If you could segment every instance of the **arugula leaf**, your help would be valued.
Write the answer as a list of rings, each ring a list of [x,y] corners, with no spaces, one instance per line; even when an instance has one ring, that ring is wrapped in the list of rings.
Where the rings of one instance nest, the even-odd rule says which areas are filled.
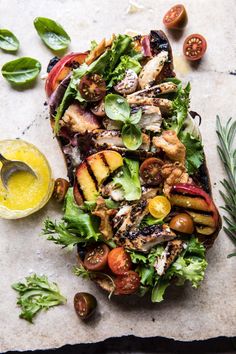
[[[165,128],[176,131],[177,134],[179,134],[181,130],[187,116],[190,100],[190,98],[189,98],[191,87],[189,82],[184,89],[181,82],[178,86],[177,97],[173,100],[172,105],[172,117],[170,121],[169,122],[165,122]]]
[[[33,319],[38,312],[42,310],[47,310],[51,307],[66,303],[66,298],[60,294],[59,288],[56,283],[50,283],[46,275],[40,276],[34,274],[27,277],[25,283],[16,283],[12,285],[12,288],[18,292],[19,296],[17,300],[17,304],[21,307],[21,312],[19,316],[33,324]]]
[[[55,51],[58,51],[66,49],[71,41],[69,36],[60,24],[51,19],[43,17],[37,17],[34,21],[34,26],[37,32],[41,39],[45,44],[46,46]]]
[[[141,186],[139,176],[139,162],[135,160],[124,158],[124,164],[121,171],[113,179],[114,185],[120,186],[124,191],[125,196],[125,199],[129,201],[136,200],[140,199],[141,195]]]
[[[185,145],[186,149],[186,166],[187,170],[190,175],[194,174],[199,168],[202,164],[204,160],[204,153],[202,144],[200,140],[194,137],[189,133],[181,132],[179,137],[180,137],[181,142]]]
[[[19,48],[19,41],[15,35],[10,31],[6,29],[0,29],[0,48],[7,52],[16,52]]]

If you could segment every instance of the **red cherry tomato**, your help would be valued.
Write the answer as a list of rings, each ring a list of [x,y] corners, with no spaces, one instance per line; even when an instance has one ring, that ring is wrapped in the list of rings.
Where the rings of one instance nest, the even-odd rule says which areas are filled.
[[[108,256],[108,264],[110,268],[113,273],[119,275],[123,274],[129,270],[131,269],[132,264],[131,259],[128,253],[126,253],[123,247],[117,247],[110,251],[109,255]]]
[[[205,53],[207,48],[207,43],[205,39],[202,35],[198,34],[193,34],[191,35],[190,35],[185,39],[183,47],[183,52],[185,56],[188,60],[193,61],[201,59]]]
[[[187,13],[185,7],[181,4],[179,4],[174,6],[164,15],[163,22],[165,26],[169,29],[180,29],[186,26],[188,19],[187,17]]]
[[[79,86],[78,88],[81,95],[86,101],[95,102],[100,101],[106,94],[106,84],[105,82],[100,75],[96,74],[90,74],[83,76],[83,77],[80,81]]]
[[[144,161],[141,165],[140,168],[140,174],[144,182],[149,185],[154,185],[152,186],[158,185],[162,182],[163,178],[161,172],[161,168],[163,165],[164,164],[162,160],[152,157],[154,158],[149,158],[145,160]]]
[[[48,98],[60,83],[69,73],[75,66],[75,65],[82,64],[87,56],[87,53],[72,53],[65,56],[59,60],[49,73],[45,84],[45,88]]]
[[[99,271],[105,268],[107,262],[109,250],[108,246],[105,244],[101,244],[90,247],[86,253],[85,256],[83,263],[85,268],[92,271]]]
[[[54,185],[53,197],[59,202],[62,202],[65,198],[67,192],[70,185],[68,181],[63,178],[57,178]]]
[[[114,294],[117,295],[126,295],[134,293],[137,291],[140,285],[140,278],[138,274],[134,271],[130,270],[128,271],[122,275],[117,276],[115,280],[114,279],[115,289]]]

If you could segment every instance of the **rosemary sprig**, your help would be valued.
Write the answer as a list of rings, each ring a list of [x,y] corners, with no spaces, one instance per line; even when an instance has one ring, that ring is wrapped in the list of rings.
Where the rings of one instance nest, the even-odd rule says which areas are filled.
[[[236,132],[236,121],[233,121],[232,118],[229,119],[225,126],[222,126],[219,116],[217,116],[216,126],[218,127],[216,131],[219,139],[219,144],[217,147],[218,152],[223,164],[228,177],[228,179],[224,179],[220,182],[224,188],[224,192],[220,190],[220,193],[224,201],[225,205],[220,208],[224,209],[227,212],[229,217],[223,216],[226,226],[223,227],[224,230],[236,247],[236,150],[233,145],[234,139]],[[228,257],[236,256],[236,252],[228,255]]]

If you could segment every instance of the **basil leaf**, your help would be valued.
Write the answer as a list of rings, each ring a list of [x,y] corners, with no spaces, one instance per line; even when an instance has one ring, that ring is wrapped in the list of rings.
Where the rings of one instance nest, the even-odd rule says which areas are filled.
[[[17,38],[13,33],[6,29],[0,29],[0,48],[8,52],[14,52],[18,50],[19,46],[19,41]]]
[[[22,86],[26,84],[30,83],[36,79],[41,70],[41,66],[40,62],[35,59],[28,57],[22,57],[4,64],[1,70],[3,77],[12,84]]]
[[[138,111],[130,116],[130,123],[134,124],[138,124],[142,116],[142,109],[139,109]]]
[[[122,134],[122,139],[125,146],[130,150],[135,150],[139,148],[142,143],[142,133],[140,128],[132,124],[125,124],[122,129],[121,136]]]
[[[61,25],[53,20],[48,18],[41,17],[37,17],[34,21],[34,25],[37,32],[40,37],[45,44],[47,46],[51,49],[55,51],[59,51],[67,48],[70,42],[70,38]]]
[[[125,123],[129,121],[130,113],[131,109],[127,102],[122,96],[115,94],[108,94],[105,99],[105,110],[106,114],[110,119],[115,120],[121,121]]]

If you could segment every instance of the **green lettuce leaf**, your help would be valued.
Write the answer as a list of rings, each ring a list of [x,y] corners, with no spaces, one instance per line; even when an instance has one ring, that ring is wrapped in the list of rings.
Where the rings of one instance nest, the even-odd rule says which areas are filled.
[[[157,284],[153,287],[151,295],[151,301],[154,303],[158,303],[163,301],[164,299],[164,294],[167,288],[170,284],[170,281],[166,279],[162,279],[160,278],[157,282]]]
[[[181,142],[185,145],[186,149],[186,166],[187,170],[190,175],[194,174],[199,168],[202,164],[204,160],[204,153],[202,144],[200,140],[194,137],[189,133],[187,133],[181,132],[179,137],[180,137]]]
[[[139,176],[139,162],[135,160],[124,158],[124,165],[122,169],[117,176],[114,177],[113,180],[114,185],[116,185],[122,188],[124,192],[124,196],[127,201],[139,200],[141,196],[141,186]]]
[[[110,76],[110,81],[108,84],[108,88],[112,87],[113,86],[119,82],[122,81],[125,75],[126,70],[130,69],[137,73],[138,75],[141,70],[142,66],[140,65],[139,61],[127,55],[125,55],[120,58],[120,62]]]

